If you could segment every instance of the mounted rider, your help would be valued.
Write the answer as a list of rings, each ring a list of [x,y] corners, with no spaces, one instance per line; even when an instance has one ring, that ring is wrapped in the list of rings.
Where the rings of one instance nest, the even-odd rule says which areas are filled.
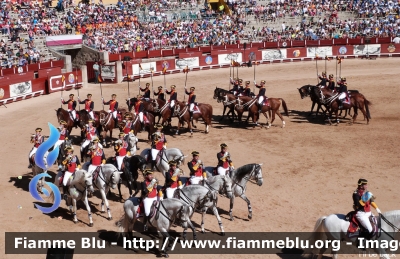
[[[146,83],[146,85],[144,89],[143,89],[139,86],[140,91],[145,93],[143,94],[142,98],[146,101],[149,101],[151,97],[151,92],[149,88],[150,87],[150,83]]]
[[[32,168],[33,163],[32,158],[32,157],[36,152],[38,148],[44,141],[44,136],[41,135],[42,129],[43,128],[36,128],[35,132],[37,133],[33,135],[32,134],[30,142],[34,144],[33,148],[32,149],[29,154],[29,163],[28,168]]]
[[[154,126],[156,130],[157,131],[153,133],[151,137],[152,141],[150,153],[151,160],[152,170],[155,170],[156,163],[156,159],[158,154],[161,150],[166,149],[167,143],[167,141],[164,133],[160,132],[163,128],[163,126],[159,124],[157,124]]]
[[[59,123],[60,125],[58,129],[60,133],[60,136],[58,140],[54,145],[53,149],[54,149],[62,144],[67,138],[68,140],[68,130],[64,126],[68,124],[63,120],[60,120]]]
[[[132,133],[133,135],[134,129],[132,120],[132,116],[131,113],[127,112],[126,112],[124,116],[125,121],[125,125],[124,126],[122,129],[122,131],[125,135],[125,136],[129,134],[130,133]]]
[[[197,184],[204,179],[205,181],[207,178],[207,176],[204,170],[202,161],[199,158],[199,152],[195,151],[194,150],[191,154],[193,155],[193,159],[189,162],[188,163],[188,167],[190,171],[190,177],[189,182],[192,184]]]
[[[353,200],[354,204],[353,207],[356,212],[356,217],[358,221],[368,232],[366,238],[369,239],[373,236],[373,228],[369,219],[372,215],[371,206],[381,215],[381,212],[377,205],[374,201],[375,198],[372,193],[368,191],[368,185],[367,187],[368,181],[365,179],[358,179],[358,187],[353,193]]]
[[[66,103],[68,106],[68,112],[72,118],[73,121],[75,122],[79,121],[77,120],[76,111],[76,104],[77,104],[75,100],[74,99],[74,94],[70,94],[69,96],[69,100],[65,102],[63,98],[61,98],[61,103],[65,105]]]
[[[86,99],[82,101],[81,102],[79,96],[78,95],[78,100],[79,104],[83,104],[85,105],[85,109],[88,113],[91,119],[95,120],[93,111],[94,107],[94,102],[90,99],[92,98],[92,94],[88,94]]]
[[[328,80],[326,74],[326,72],[322,72],[322,76],[318,76],[321,81],[316,85],[319,86],[321,87],[319,88],[325,88],[327,86]]]
[[[246,96],[251,97],[252,93],[251,95],[250,82],[251,81],[246,81],[245,83],[245,87],[241,93],[242,96]]]
[[[172,160],[168,162],[168,163],[170,167],[169,171],[166,174],[165,186],[166,188],[166,197],[169,198],[173,198],[175,190],[178,188],[182,188],[182,182],[180,178],[181,170],[177,168],[177,162]]]
[[[86,128],[84,129],[86,137],[86,138],[81,147],[81,151],[82,153],[85,148],[85,147],[89,145],[91,141],[93,141],[96,137],[97,139],[97,131],[95,127],[93,125],[94,120],[89,120],[87,126],[86,124]]]
[[[259,94],[257,96],[258,100],[257,104],[259,109],[258,112],[258,113],[262,113],[261,112],[265,98],[266,99],[268,98],[265,96],[266,90],[265,85],[266,81],[264,80],[262,80],[260,84],[261,85],[257,85],[256,83],[256,87],[260,89],[259,92]]]
[[[196,103],[195,102],[196,96],[194,92],[195,91],[195,87],[190,87],[190,91],[189,93],[186,89],[188,89],[185,87],[185,94],[189,95],[188,99],[188,103],[190,116],[190,122],[193,118],[193,114]]]
[[[232,89],[231,89],[228,91],[236,96],[240,93],[242,89],[241,90],[240,84],[240,80],[243,80],[241,79],[235,78],[233,81],[231,77],[230,80],[232,85],[233,85]]]
[[[64,166],[62,170],[63,174],[63,190],[64,198],[66,201],[67,197],[68,187],[71,179],[76,170],[80,170],[81,166],[78,156],[73,154],[74,150],[73,147],[68,147],[65,149],[66,153],[65,157],[62,163],[63,165]]]
[[[165,93],[163,91],[163,87],[161,86],[158,87],[158,92],[155,92],[154,90],[154,95],[156,95],[159,101],[160,100],[161,100],[165,102],[166,98],[165,97]]]
[[[124,132],[120,132],[119,134],[119,138],[114,144],[114,149],[116,152],[115,156],[117,164],[117,168],[120,172],[121,168],[121,166],[123,161],[126,156],[130,157],[130,151],[128,151],[128,141],[127,143],[124,139],[125,135]]]
[[[144,210],[144,214],[145,212],[143,223],[144,227],[144,231],[147,231],[147,225],[148,217],[151,211],[150,210],[152,205],[154,201],[161,200],[162,200],[162,192],[157,193],[157,179],[153,178],[153,172],[148,169],[144,170],[145,178],[143,182],[142,183],[142,190],[141,197],[143,202]]]
[[[329,75],[328,88],[328,89],[334,91],[335,89],[335,85],[334,76],[335,75],[331,74]]]
[[[106,103],[102,97],[103,104],[108,105],[109,105],[109,109],[108,113],[112,113],[113,119],[114,117],[115,126],[119,125],[118,124],[117,112],[118,106],[118,102],[116,100],[117,95],[116,94],[112,94],[111,98],[112,99],[107,102]]]
[[[141,130],[144,131],[145,131],[144,115],[143,113],[145,110],[144,105],[141,99],[143,98],[143,96],[139,94],[137,97],[135,104],[134,103],[135,112],[139,117],[139,118],[141,125]]]
[[[89,173],[93,173],[99,166],[101,166],[106,163],[106,160],[104,152],[102,148],[99,144],[99,139],[96,137],[97,138],[93,139],[93,145],[88,153],[91,157],[90,166],[89,164],[88,171]]]
[[[176,86],[175,85],[171,85],[171,91],[166,90],[166,94],[170,95],[170,98],[168,102],[170,103],[171,116],[170,120],[171,119],[174,112],[175,103],[177,100],[177,92],[174,90],[176,90]]]
[[[221,151],[218,153],[217,154],[218,163],[217,168],[217,173],[220,175],[226,175],[228,172],[229,171],[234,169],[233,163],[230,157],[230,155],[228,151],[227,150],[228,146],[224,143],[220,144]]]
[[[343,107],[343,103],[347,97],[348,95],[347,85],[346,78],[341,78],[341,80],[342,81],[338,82],[338,92],[339,96],[338,97],[339,109],[342,109]]]

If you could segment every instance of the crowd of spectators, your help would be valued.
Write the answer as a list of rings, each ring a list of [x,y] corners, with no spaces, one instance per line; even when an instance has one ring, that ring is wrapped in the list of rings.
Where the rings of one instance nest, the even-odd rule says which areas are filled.
[[[114,53],[176,47],[175,48],[193,47],[201,45],[215,45],[232,44],[244,39],[254,41],[273,41],[367,37],[365,36],[385,37],[390,36],[395,37],[400,33],[399,0],[360,0],[350,1],[340,0],[336,1],[320,0],[225,0],[231,12],[227,12],[224,7],[213,10],[195,0],[121,0],[110,6],[105,6],[101,0],[91,0],[76,2],[72,0],[45,0],[41,2],[36,1],[18,0],[16,4],[9,0],[2,0],[0,11],[0,28],[3,36],[7,36],[7,40],[0,43],[1,58],[7,57],[7,63],[18,62],[22,57],[28,62],[38,62],[41,56],[32,40],[37,36],[68,34],[81,34],[86,45],[99,50]],[[339,12],[346,12],[353,15],[353,18],[343,19]],[[287,19],[299,17],[296,25],[286,23]]]

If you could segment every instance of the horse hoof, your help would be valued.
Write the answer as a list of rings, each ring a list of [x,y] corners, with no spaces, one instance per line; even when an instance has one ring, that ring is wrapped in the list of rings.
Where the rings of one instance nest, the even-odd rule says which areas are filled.
[[[231,216],[230,221],[234,221],[234,218],[232,217]]]
[[[108,220],[110,221],[114,218],[111,217],[109,217]]]
[[[252,219],[252,215],[248,215],[248,219]]]
[[[225,232],[221,232],[221,236],[225,236]]]
[[[101,211],[102,214],[106,213],[104,212],[106,211]]]
[[[164,255],[165,258],[169,258],[169,256],[166,252]]]
[[[77,221],[72,221],[75,223],[73,224],[77,224],[79,222]]]
[[[89,223],[89,227],[93,227],[94,224],[93,223]]]
[[[204,234],[205,234],[205,230],[201,230],[201,233]]]

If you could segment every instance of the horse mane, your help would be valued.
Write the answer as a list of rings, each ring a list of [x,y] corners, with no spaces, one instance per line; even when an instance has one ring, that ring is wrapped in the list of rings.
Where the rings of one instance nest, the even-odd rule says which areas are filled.
[[[236,181],[239,182],[247,175],[252,171],[252,167],[258,165],[254,163],[251,164],[248,164],[240,167],[235,170],[236,172]]]
[[[219,179],[222,178],[218,175],[214,176],[213,176],[207,179],[207,181],[209,184],[213,184],[214,183]]]

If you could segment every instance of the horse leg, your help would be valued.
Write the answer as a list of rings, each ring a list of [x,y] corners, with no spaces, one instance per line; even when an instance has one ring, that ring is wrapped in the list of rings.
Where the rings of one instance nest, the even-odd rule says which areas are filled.
[[[87,197],[85,194],[82,198],[82,200],[86,207],[88,214],[89,222],[89,226],[92,227],[93,227],[93,223],[91,211],[88,201]]]
[[[101,189],[100,191],[102,198],[101,208],[101,212],[103,213],[105,212],[104,209],[104,203],[105,203],[107,210],[108,216],[108,220],[112,220],[112,218],[110,210],[108,201],[106,197],[106,193],[108,193],[108,188],[105,189],[107,190]]]
[[[120,198],[120,202],[121,201],[123,200],[121,192],[121,181],[120,183],[119,181],[117,185]]]
[[[252,209],[250,201],[246,196],[243,192],[243,194],[239,196],[247,203],[248,207],[248,214],[249,212],[248,217],[250,219],[252,219]]]
[[[162,235],[164,238],[162,247],[161,254],[165,254],[163,255],[167,258],[170,256],[167,253],[169,244],[167,243],[170,243],[169,240],[172,239],[170,235],[168,233],[166,229],[163,229],[163,231],[160,231]]]
[[[285,122],[283,118],[283,117],[279,111],[278,109],[276,112],[276,113],[281,120],[282,122],[282,128],[286,127],[285,126]]]
[[[230,208],[229,212],[230,220],[232,221],[234,220],[233,215],[233,209],[235,196],[233,194],[232,197],[230,199]]]
[[[335,111],[336,121],[336,125],[339,125],[339,120],[338,115],[339,117],[339,110],[337,110]]]
[[[270,123],[268,114],[264,112],[263,114],[265,117],[267,121],[266,124],[266,128],[269,129],[270,127]]]
[[[312,115],[315,104],[315,102],[312,102],[312,105],[311,110],[308,116],[311,116]],[[318,105],[317,112],[318,113],[319,106]]]
[[[76,199],[72,199],[73,209],[73,221],[75,224],[78,223],[77,216],[76,217],[77,208],[76,203]]]
[[[218,221],[219,226],[221,230],[221,235],[225,236],[223,235],[225,235],[224,227],[223,227],[221,219],[219,215],[217,207],[214,204],[213,206],[213,212],[216,217]],[[206,210],[204,213],[205,215]],[[203,223],[202,226],[203,228]]]
[[[220,119],[221,122],[223,120],[225,115],[226,109],[227,106],[223,105],[224,109],[223,107],[223,113],[221,118]],[[228,115],[230,111],[229,111],[227,115]]]
[[[101,134],[103,139],[103,147],[106,148],[106,137],[107,131],[108,130],[104,129]]]

